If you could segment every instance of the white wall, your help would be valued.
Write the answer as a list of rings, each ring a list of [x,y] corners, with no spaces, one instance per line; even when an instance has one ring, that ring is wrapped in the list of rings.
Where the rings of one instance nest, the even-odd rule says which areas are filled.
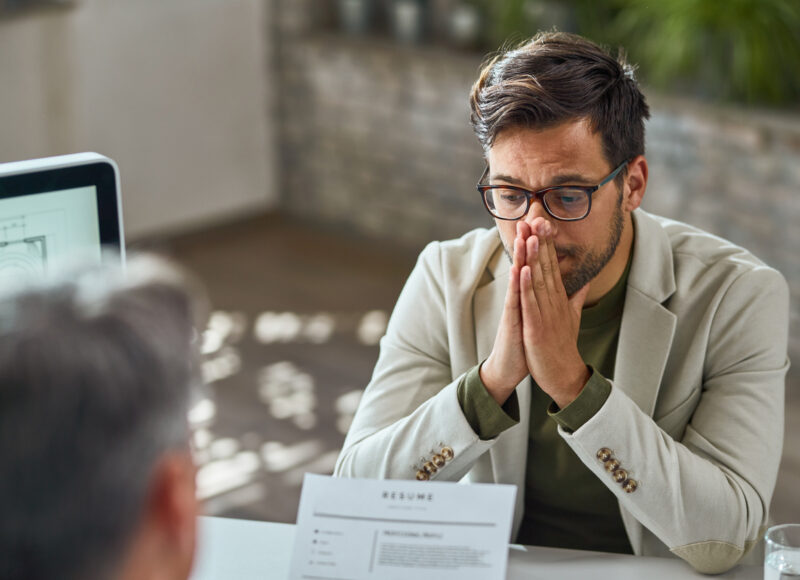
[[[73,9],[44,11],[0,21],[0,162],[89,150],[113,157],[120,166],[127,239],[169,232],[214,222],[276,204],[277,198],[269,112],[271,96],[266,78],[270,56],[266,37],[268,0],[78,0]]]

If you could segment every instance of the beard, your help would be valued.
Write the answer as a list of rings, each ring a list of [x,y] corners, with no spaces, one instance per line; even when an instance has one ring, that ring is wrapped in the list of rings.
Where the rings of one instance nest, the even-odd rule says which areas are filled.
[[[614,212],[609,223],[607,242],[599,251],[592,251],[583,246],[575,245],[556,246],[556,250],[559,257],[567,257],[572,259],[575,265],[568,273],[562,273],[562,280],[567,296],[571,296],[597,276],[613,256],[619,244],[624,224],[622,209],[622,193],[620,192]],[[503,240],[504,250],[509,260],[513,263],[513,256],[507,243]]]

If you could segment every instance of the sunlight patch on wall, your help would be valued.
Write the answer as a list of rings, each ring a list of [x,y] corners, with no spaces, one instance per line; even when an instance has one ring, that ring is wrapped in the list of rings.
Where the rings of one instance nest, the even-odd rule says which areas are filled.
[[[216,416],[217,410],[215,402],[209,398],[203,398],[196,403],[191,408],[188,415],[189,421],[192,427],[196,429],[209,424],[213,422]]]
[[[205,383],[209,384],[231,377],[240,371],[242,366],[241,356],[238,350],[231,346],[227,346],[216,353],[214,357],[204,361],[202,364],[202,376]]]
[[[303,334],[311,343],[321,344],[327,342],[333,333],[336,325],[334,317],[326,313],[319,313],[308,318],[305,323]]]
[[[277,419],[292,420],[297,427],[306,430],[312,429],[317,423],[317,417],[314,411],[317,402],[317,398],[314,392],[315,387],[313,377],[289,361],[282,361],[264,367],[259,374],[258,381],[259,385],[258,390],[259,397],[268,408],[271,415]]]
[[[298,342],[310,342],[316,344],[322,344],[328,342],[336,329],[336,321],[333,315],[324,312],[311,315],[301,315],[291,312],[264,312],[257,317],[253,329],[255,340],[263,344]]]
[[[360,321],[357,331],[358,340],[365,345],[371,346],[379,344],[381,338],[385,334],[388,322],[388,316],[386,312],[382,310],[373,310],[365,314]]]
[[[335,406],[337,414],[336,426],[339,432],[346,435],[349,429],[360,401],[363,394],[363,390],[353,390],[341,395],[336,399]]]
[[[377,345],[385,332],[389,314],[381,310],[375,310],[364,313],[341,313],[335,314],[324,312],[309,315],[290,312],[263,312],[256,317],[253,327],[254,340],[262,344],[303,342],[314,344],[324,344],[330,341],[336,332],[342,335],[353,335],[362,344],[370,346]]]
[[[235,344],[239,342],[246,332],[247,326],[247,318],[243,313],[238,312],[215,311],[210,315],[206,330],[203,333],[203,340],[201,348],[202,354],[207,355],[215,353],[221,349],[225,344]]]
[[[285,485],[298,486],[302,484],[305,473],[311,473],[330,474],[333,470],[339,454],[339,450],[332,450],[322,455],[310,462],[302,466],[286,471],[282,478]]]
[[[197,474],[198,498],[203,499],[210,498],[244,486],[252,481],[261,468],[261,462],[257,453],[250,451],[241,451],[228,458],[213,460],[200,467]]]
[[[263,444],[261,448],[261,455],[264,462],[264,469],[268,472],[281,472],[303,464],[313,459],[321,454],[323,449],[322,443],[318,440],[309,440],[291,445],[285,445],[279,442],[271,441]]]
[[[266,344],[281,342],[282,343],[294,342],[298,339],[303,328],[303,322],[300,316],[291,312],[275,313],[277,312],[264,312],[257,317],[254,324],[254,336],[257,341]]]

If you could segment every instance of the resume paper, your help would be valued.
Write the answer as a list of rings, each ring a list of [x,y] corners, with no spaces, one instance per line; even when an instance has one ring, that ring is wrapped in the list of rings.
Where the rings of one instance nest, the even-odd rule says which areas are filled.
[[[505,580],[516,487],[511,485],[393,480],[342,479],[306,473],[299,508],[290,576],[291,580],[345,580],[380,579],[384,580],[418,579],[426,573],[433,573],[436,580]]]

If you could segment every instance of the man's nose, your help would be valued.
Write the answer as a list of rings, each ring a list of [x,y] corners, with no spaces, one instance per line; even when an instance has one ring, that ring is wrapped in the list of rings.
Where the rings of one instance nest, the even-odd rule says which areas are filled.
[[[531,225],[535,219],[540,217],[551,222],[553,219],[546,210],[542,199],[532,199],[529,209],[524,218]]]

